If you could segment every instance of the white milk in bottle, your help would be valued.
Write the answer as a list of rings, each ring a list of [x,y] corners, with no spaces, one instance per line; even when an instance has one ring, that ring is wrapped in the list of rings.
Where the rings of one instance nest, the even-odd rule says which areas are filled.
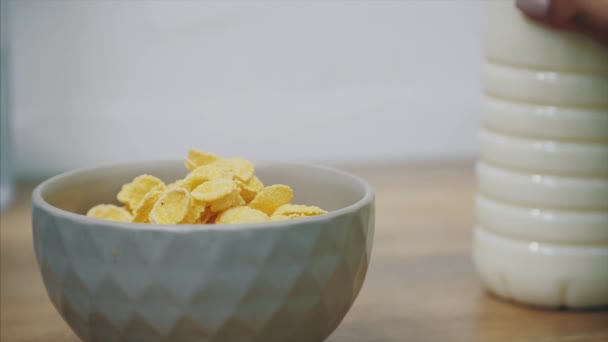
[[[477,202],[478,224],[474,236],[474,262],[484,286],[495,295],[521,303],[547,307],[587,308],[608,305],[608,49],[589,38],[580,34],[558,31],[537,24],[520,13],[512,1],[495,1],[486,3],[484,43],[485,59],[482,75],[484,94],[481,113],[480,158],[477,168],[478,192]]]

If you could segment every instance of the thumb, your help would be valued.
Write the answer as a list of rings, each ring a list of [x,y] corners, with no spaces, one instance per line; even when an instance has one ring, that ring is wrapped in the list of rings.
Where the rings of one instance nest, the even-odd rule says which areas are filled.
[[[581,31],[590,35],[605,43],[608,43],[608,0],[517,0],[515,5],[527,15],[540,22],[558,29]]]

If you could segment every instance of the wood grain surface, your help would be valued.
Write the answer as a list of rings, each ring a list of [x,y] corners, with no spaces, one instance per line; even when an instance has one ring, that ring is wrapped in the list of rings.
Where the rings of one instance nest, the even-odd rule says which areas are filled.
[[[348,168],[353,172],[367,179],[375,186],[377,194],[376,233],[371,263],[365,284],[354,305],[340,326],[329,338],[328,342],[391,341],[608,341],[608,311],[573,312],[569,311],[548,311],[519,306],[496,299],[483,292],[471,262],[471,238],[475,220],[473,202],[475,186],[472,164],[420,165],[418,166],[390,166],[372,169]],[[0,341],[79,341],[56,312],[46,294],[34,259],[31,232],[29,194],[32,187],[22,187],[12,208],[2,215],[0,232],[1,288],[0,308],[1,316]]]

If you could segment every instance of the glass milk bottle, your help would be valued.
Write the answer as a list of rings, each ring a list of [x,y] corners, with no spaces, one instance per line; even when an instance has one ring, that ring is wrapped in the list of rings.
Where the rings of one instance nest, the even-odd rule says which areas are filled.
[[[519,12],[511,0],[486,3],[484,38],[485,58],[482,75],[484,94],[481,113],[480,156],[477,167],[478,193],[477,201],[478,225],[474,234],[474,262],[484,286],[493,294],[519,303],[547,307],[587,308],[608,305],[608,49],[582,35],[552,30],[535,23]]]

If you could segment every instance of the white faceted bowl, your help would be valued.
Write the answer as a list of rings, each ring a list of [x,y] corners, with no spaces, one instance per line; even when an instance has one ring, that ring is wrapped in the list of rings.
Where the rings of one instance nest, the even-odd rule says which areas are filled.
[[[329,210],[328,214],[310,218],[259,224],[217,225],[163,225],[122,223],[94,219],[81,215],[94,204],[111,202],[122,184],[143,173],[155,175],[168,182],[186,175],[181,162],[167,161],[117,165],[76,171],[55,177],[41,184],[33,193],[33,223],[35,252],[49,297],[62,316],[83,341],[322,341],[337,327],[351,306],[362,286],[369,262],[374,232],[374,196],[372,188],[361,179],[331,168],[288,163],[256,163],[257,174],[266,183],[281,183],[291,185],[295,193],[294,203],[317,205]]]

